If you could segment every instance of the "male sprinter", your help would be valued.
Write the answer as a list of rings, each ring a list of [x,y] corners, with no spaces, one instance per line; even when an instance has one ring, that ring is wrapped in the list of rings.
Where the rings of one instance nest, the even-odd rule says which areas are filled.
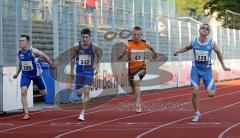
[[[43,59],[47,61],[50,66],[50,67],[54,67],[54,66],[50,60],[50,58],[45,54],[39,50],[35,48],[32,48],[29,44],[30,39],[28,35],[21,35],[20,38],[19,42],[20,44],[20,49],[18,53],[19,60],[20,60],[18,69],[16,74],[13,75],[13,78],[17,78],[17,77],[22,70],[22,72],[20,85],[21,89],[21,99],[24,113],[23,120],[27,120],[31,118],[30,117],[28,110],[27,91],[29,86],[31,82],[31,80],[35,82],[37,85],[41,95],[44,96],[47,94],[45,83],[42,77],[42,72],[41,67],[39,62],[38,57]]]
[[[146,56],[145,58],[147,48],[151,50],[151,51],[154,55],[153,58],[155,59],[157,58],[157,54],[156,53],[149,42],[145,40],[142,40],[142,31],[141,27],[137,26],[136,25],[133,29],[132,34],[132,40],[128,40],[128,41],[124,43],[126,47],[124,47],[122,51],[120,56],[117,58],[120,59],[125,55],[127,54],[128,58],[128,69],[129,83],[132,89],[133,94],[135,94],[136,98],[136,111],[137,113],[141,113],[142,111],[141,102],[140,81],[142,80],[146,73]]]
[[[81,121],[85,120],[85,119],[84,115],[86,110],[89,99],[91,85],[93,84],[94,73],[94,71],[96,75],[98,72],[99,64],[100,64],[103,52],[102,49],[90,40],[91,33],[89,29],[86,28],[81,31],[81,36],[82,40],[77,43],[75,43],[73,49],[72,47],[71,56],[71,78],[74,79],[74,63],[76,63],[76,88],[80,97],[81,93],[83,98],[82,105],[82,110],[80,114],[78,119]]]
[[[223,61],[223,57],[216,42],[209,37],[208,36],[210,33],[210,27],[208,24],[204,24],[200,26],[199,32],[200,36],[199,37],[194,39],[189,45],[181,49],[174,52],[175,57],[179,53],[183,53],[189,50],[193,49],[194,56],[192,65],[191,76],[191,84],[193,91],[192,101],[195,110],[195,114],[192,120],[193,122],[197,122],[199,120],[200,116],[199,108],[200,104],[199,99],[199,90],[200,80],[203,79],[204,85],[209,97],[213,97],[215,95],[216,87],[213,78],[211,64],[212,66],[211,60],[212,50],[214,50],[217,55],[218,58],[224,71],[230,71],[230,68],[229,68],[225,66]]]

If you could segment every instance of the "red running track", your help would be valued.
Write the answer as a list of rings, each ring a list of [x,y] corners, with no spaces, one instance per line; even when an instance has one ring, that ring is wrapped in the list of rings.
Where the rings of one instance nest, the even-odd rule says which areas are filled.
[[[200,109],[202,115],[200,121],[196,123],[191,122],[191,119],[194,112],[190,101],[191,97],[191,87],[172,89],[160,92],[152,93],[146,93],[142,95],[143,113],[134,113],[134,97],[132,96],[117,98],[99,106],[94,106],[88,110],[84,121],[78,121],[79,107],[76,105],[69,110],[64,110],[56,108],[31,113],[31,119],[27,121],[21,121],[21,115],[0,116],[0,138],[25,137],[32,137],[37,138],[41,137],[45,138],[52,137],[83,137],[120,138],[124,137],[153,138],[159,137],[168,138],[233,138],[240,137],[240,120],[239,116],[240,112],[240,83],[239,79],[234,81],[222,82],[217,84],[217,93],[215,97],[209,98],[203,89],[201,87],[200,100]]]

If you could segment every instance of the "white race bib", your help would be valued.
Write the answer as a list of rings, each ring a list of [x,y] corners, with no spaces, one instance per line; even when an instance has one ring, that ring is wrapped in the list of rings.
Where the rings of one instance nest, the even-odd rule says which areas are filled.
[[[25,71],[29,71],[33,70],[33,66],[32,61],[21,61],[22,66],[22,70]]]
[[[79,55],[79,60],[78,64],[81,65],[91,65],[91,55]]]
[[[208,61],[208,57],[209,59],[208,54],[210,52],[206,51],[200,50],[195,50],[195,52],[196,58],[195,56],[197,62],[198,61]]]
[[[145,58],[144,50],[131,50],[131,61],[143,61]]]

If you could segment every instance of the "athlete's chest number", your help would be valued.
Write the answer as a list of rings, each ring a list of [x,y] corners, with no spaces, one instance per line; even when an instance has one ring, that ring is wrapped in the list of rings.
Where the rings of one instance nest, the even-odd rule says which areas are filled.
[[[136,61],[141,61],[145,59],[145,57],[144,50],[132,50],[131,53],[131,60]]]
[[[207,56],[203,55],[199,55],[197,60],[200,61],[207,61]]]
[[[79,65],[91,65],[91,56],[89,55],[79,55]]]
[[[21,61],[22,66],[22,70],[25,71],[29,71],[33,70],[33,66],[32,61]]]
[[[198,50],[195,51],[196,56],[196,60],[199,61],[208,61],[208,51]]]

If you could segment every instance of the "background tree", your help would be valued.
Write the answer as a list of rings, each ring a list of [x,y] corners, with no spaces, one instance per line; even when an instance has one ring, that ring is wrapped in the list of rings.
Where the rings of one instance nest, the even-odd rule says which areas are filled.
[[[204,5],[204,9],[209,12],[207,12],[208,15],[212,15],[213,13],[217,13],[217,17],[216,19],[223,22],[223,26],[225,27],[237,29],[240,29],[240,0],[210,0]]]
[[[195,9],[195,15],[194,17],[196,20],[199,15],[200,17],[203,11],[203,6],[210,0],[176,0],[176,10],[177,14],[182,15],[188,15],[188,16],[190,15],[190,11],[193,9]]]

